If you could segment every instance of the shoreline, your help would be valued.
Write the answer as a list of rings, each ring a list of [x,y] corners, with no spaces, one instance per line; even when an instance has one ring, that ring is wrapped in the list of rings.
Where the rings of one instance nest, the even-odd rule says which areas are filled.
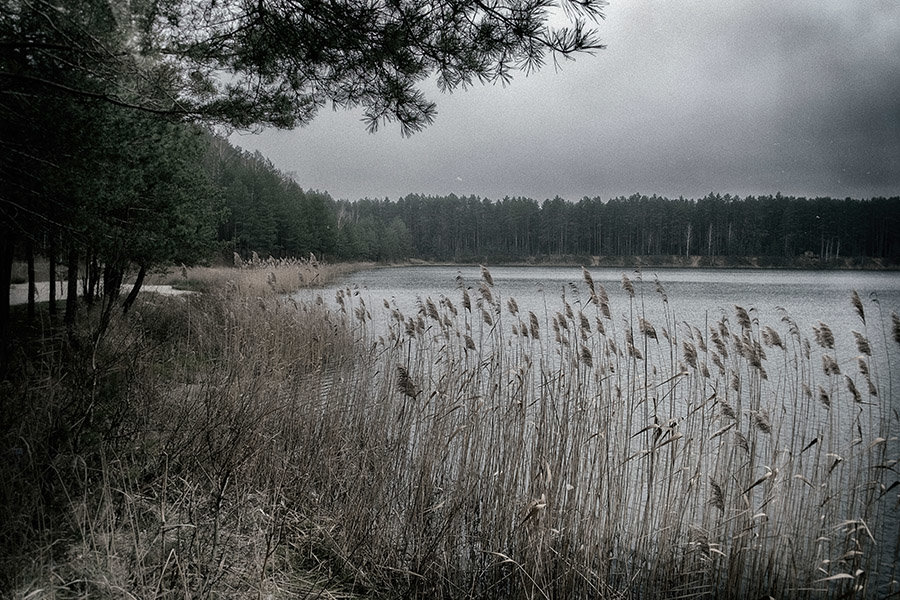
[[[790,263],[771,261],[766,257],[742,257],[736,258],[696,256],[692,257],[662,256],[641,257],[557,256],[553,257],[531,257],[525,260],[492,260],[487,256],[481,260],[435,261],[420,259],[410,259],[400,262],[378,263],[329,263],[349,267],[338,274],[338,278],[360,270],[399,267],[452,267],[457,266],[476,267],[482,265],[492,267],[539,267],[662,270],[670,269],[774,271],[841,271],[900,272],[900,263],[894,264],[881,259],[868,259],[852,258],[831,260],[824,264],[818,259],[802,258]],[[169,296],[179,296],[198,293],[194,290],[182,289],[169,284],[144,284],[140,291]],[[11,306],[28,304],[28,283],[11,283],[9,297]],[[47,302],[49,298],[49,281],[37,281],[36,302]],[[67,293],[66,280],[58,280],[56,298],[61,301],[65,300]],[[122,289],[125,294],[130,290],[131,285],[124,285]],[[267,267],[260,267],[258,271],[265,272]],[[319,286],[301,285],[300,287],[315,287]]]
[[[859,258],[834,259],[826,262],[819,259],[802,257],[788,262],[769,257],[643,256],[613,257],[599,256],[550,256],[546,257],[533,257],[523,260],[491,260],[490,256],[481,260],[435,261],[413,259],[396,263],[387,263],[379,266],[476,266],[480,265],[501,267],[573,267],[600,268],[654,269],[761,270],[832,271],[900,271],[900,263],[894,263],[883,259]]]

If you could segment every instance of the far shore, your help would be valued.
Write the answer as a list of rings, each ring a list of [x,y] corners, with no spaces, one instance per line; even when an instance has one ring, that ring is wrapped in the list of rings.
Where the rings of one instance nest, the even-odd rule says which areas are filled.
[[[746,257],[722,257],[653,255],[649,256],[560,256],[530,257],[524,260],[512,260],[499,257],[485,257],[454,261],[435,261],[415,259],[390,264],[385,266],[461,266],[474,265],[522,267],[532,266],[549,267],[571,267],[640,269],[741,269],[764,270],[774,269],[815,271],[820,270],[864,270],[893,271],[900,270],[900,264],[891,259],[861,258],[856,257],[822,260],[816,257],[802,256],[790,261],[777,257],[754,256]]]

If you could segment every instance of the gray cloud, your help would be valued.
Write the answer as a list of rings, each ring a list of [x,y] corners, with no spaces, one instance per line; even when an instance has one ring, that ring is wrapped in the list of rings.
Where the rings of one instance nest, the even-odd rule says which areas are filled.
[[[434,126],[408,140],[401,138],[396,127],[366,135],[358,112],[323,112],[312,125],[295,132],[266,132],[256,136],[234,136],[236,144],[266,153],[280,169],[295,172],[302,186],[327,190],[338,198],[397,197],[411,192],[473,194],[495,198],[518,194],[541,199],[558,195],[574,200],[586,195],[606,197],[636,192],[695,197],[712,191],[742,194],[776,193],[865,197],[900,194],[900,4],[870,0],[853,3],[771,2],[720,3],[707,0],[683,2],[613,2],[601,27],[609,48],[592,57],[585,56],[555,72],[551,66],[530,77],[519,76],[510,87],[488,86],[444,96],[427,89],[438,101],[440,114]]]

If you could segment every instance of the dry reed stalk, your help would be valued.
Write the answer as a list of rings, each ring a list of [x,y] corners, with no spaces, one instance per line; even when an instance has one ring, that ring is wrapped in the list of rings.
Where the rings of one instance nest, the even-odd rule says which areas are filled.
[[[819,322],[818,327],[814,326],[813,329],[816,341],[822,348],[834,350],[834,337],[832,331],[826,324]]]
[[[856,290],[853,290],[851,296],[851,301],[861,321],[865,324],[865,312],[860,298]]]
[[[823,372],[827,375],[837,375],[841,374],[840,368],[834,357],[827,354],[822,354],[822,364]]]
[[[864,335],[856,331],[851,331],[855,339],[858,351],[862,354],[870,357],[872,353],[870,345],[868,341]]]
[[[625,292],[626,292],[630,299],[634,299],[635,295],[635,291],[633,283],[627,275],[623,273],[622,278],[622,285]]]
[[[777,331],[769,326],[765,326],[762,332],[764,343],[770,347],[777,347],[783,350],[785,349],[781,338]]]
[[[492,287],[494,286],[494,282],[492,277],[488,269],[484,265],[480,265],[481,275],[484,281],[488,285]]]
[[[658,341],[657,333],[653,325],[642,317],[639,317],[639,330],[648,338],[653,339]]]

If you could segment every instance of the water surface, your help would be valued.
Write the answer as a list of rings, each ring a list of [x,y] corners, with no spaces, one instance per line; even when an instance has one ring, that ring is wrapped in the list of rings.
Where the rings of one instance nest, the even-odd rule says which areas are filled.
[[[613,318],[626,319],[638,311],[652,322],[661,321],[668,307],[675,322],[686,321],[701,329],[723,316],[733,318],[735,305],[745,308],[764,325],[777,326],[785,313],[795,320],[804,335],[812,336],[812,327],[824,322],[831,328],[848,356],[855,353],[853,330],[863,331],[864,325],[851,304],[851,293],[855,289],[862,300],[870,327],[876,326],[868,335],[889,335],[881,329],[881,323],[890,324],[890,313],[900,311],[900,274],[893,272],[714,269],[667,269],[638,273],[614,269],[590,269],[594,283],[608,291]],[[477,289],[482,277],[478,267],[418,266],[373,269],[356,272],[329,288],[300,292],[299,298],[320,297],[333,303],[337,288],[350,288],[358,291],[370,308],[379,309],[385,300],[395,303],[406,314],[415,314],[418,299],[446,297],[458,304],[462,295],[458,277],[468,289]],[[570,305],[588,310],[589,293],[580,269],[571,267],[493,267],[489,269],[494,282],[494,293],[505,299],[513,297],[522,311],[532,310],[540,316],[547,310],[559,312],[563,296]],[[633,305],[622,286],[623,273],[634,283],[636,295]],[[668,301],[657,290],[657,278]],[[378,310],[371,310],[376,321]]]

